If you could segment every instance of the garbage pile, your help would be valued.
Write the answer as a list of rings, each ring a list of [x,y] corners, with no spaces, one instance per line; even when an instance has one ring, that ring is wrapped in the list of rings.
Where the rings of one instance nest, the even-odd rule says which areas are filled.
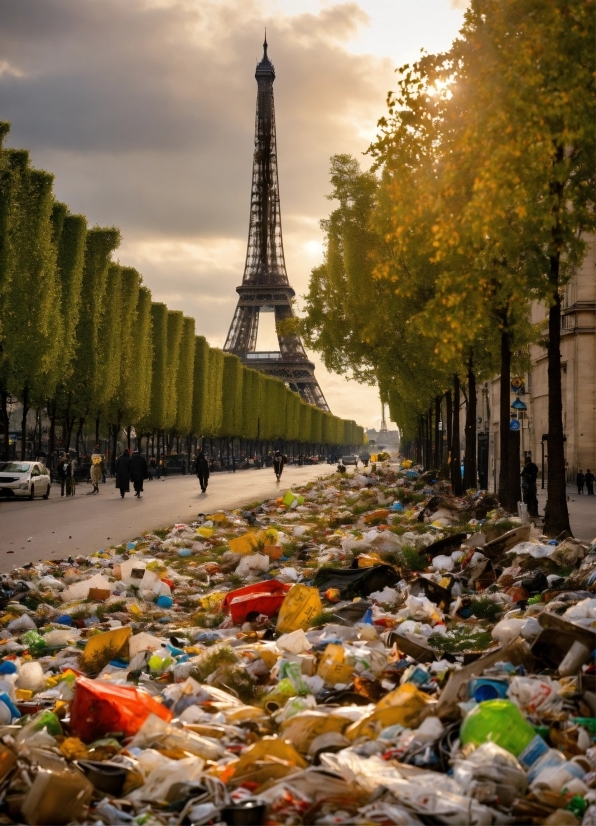
[[[544,539],[534,526],[505,516],[487,491],[455,499],[446,484],[412,467],[384,462],[365,473],[336,474],[247,509],[199,515],[199,519],[82,557],[29,564],[2,577],[0,584],[0,814],[1,823],[52,824],[382,824],[596,824],[596,544]]]

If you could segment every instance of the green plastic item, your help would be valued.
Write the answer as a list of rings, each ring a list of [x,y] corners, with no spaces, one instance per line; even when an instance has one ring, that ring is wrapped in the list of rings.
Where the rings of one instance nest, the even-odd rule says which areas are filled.
[[[35,718],[35,730],[41,730],[45,728],[50,735],[55,736],[59,736],[63,734],[62,728],[58,717],[52,711],[44,711],[40,716]]]
[[[532,604],[532,605],[541,603],[542,601],[542,596],[543,595],[540,594],[533,596],[528,599],[528,605]]]
[[[596,717],[587,718],[585,717],[576,717],[572,718],[573,723],[586,729],[589,733],[592,739],[596,737]]]
[[[31,654],[39,654],[46,649],[46,644],[43,636],[33,629],[24,633],[21,639],[23,644],[26,645]]]
[[[528,767],[538,760],[548,749],[548,745],[512,702],[504,699],[494,699],[480,703],[466,715],[460,730],[460,737],[463,744],[472,743],[477,746],[489,741],[493,742],[516,756],[524,767]]]
[[[588,808],[588,804],[584,797],[580,795],[574,795],[570,800],[566,807],[565,806],[566,810],[570,811],[581,821],[585,812]]]

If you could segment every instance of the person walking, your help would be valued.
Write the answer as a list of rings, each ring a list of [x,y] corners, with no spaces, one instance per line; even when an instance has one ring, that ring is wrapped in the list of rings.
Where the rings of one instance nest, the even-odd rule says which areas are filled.
[[[521,482],[522,490],[523,500],[527,506],[529,517],[538,517],[537,482],[538,470],[537,466],[528,455],[525,459],[525,464],[521,474],[522,484]]]
[[[273,467],[276,477],[277,482],[280,481],[285,463],[285,458],[281,452],[282,451],[277,450],[274,455],[273,460]]]
[[[125,493],[130,491],[130,469],[131,461],[128,449],[125,449],[122,455],[117,459],[115,468],[116,486],[120,491],[121,498],[124,498]]]
[[[67,476],[71,475],[72,471],[71,465],[65,453],[62,455],[57,466],[57,473],[60,481],[61,487],[61,496],[65,495],[66,482]]]
[[[97,444],[95,450],[91,457],[91,461],[90,476],[93,487],[92,494],[99,493],[99,482],[101,481],[103,474],[103,458],[99,451],[99,447]]]
[[[578,490],[578,495],[583,495],[583,490],[585,482],[585,476],[580,468],[577,474],[576,478],[576,482]]]
[[[589,468],[588,468],[585,475],[585,482],[587,490],[587,495],[594,495],[594,482],[596,478]]]
[[[139,452],[138,447],[133,453],[130,462],[130,477],[133,483],[136,498],[140,498],[143,491],[143,481],[148,478],[148,468],[146,458]]]
[[[197,455],[195,462],[195,471],[200,483],[202,493],[206,493],[210,473],[209,464],[202,450]]]

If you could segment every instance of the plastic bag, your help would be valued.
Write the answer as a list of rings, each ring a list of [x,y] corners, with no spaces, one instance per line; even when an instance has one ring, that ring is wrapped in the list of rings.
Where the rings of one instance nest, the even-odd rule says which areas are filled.
[[[265,614],[272,617],[281,607],[291,586],[274,579],[242,587],[226,594],[221,604],[221,610],[226,614],[231,614],[232,619],[235,624],[244,622],[249,613]]]
[[[270,559],[266,554],[258,553],[243,556],[235,572],[237,576],[244,578],[265,572],[269,569]]]
[[[172,720],[172,713],[163,705],[149,695],[133,686],[122,686],[82,677],[77,680],[74,699],[71,705],[71,716],[70,725],[72,732],[84,742],[91,742],[102,737],[111,732],[123,732],[125,736],[134,736],[151,713],[167,721]]]
[[[280,609],[277,624],[277,631],[281,634],[286,634],[301,628],[306,631],[313,617],[322,612],[322,605],[318,589],[300,584],[294,584],[289,590]]]

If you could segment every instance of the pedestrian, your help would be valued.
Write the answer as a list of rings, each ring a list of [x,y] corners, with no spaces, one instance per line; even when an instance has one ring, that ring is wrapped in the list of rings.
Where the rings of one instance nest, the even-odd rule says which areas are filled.
[[[273,462],[273,467],[276,477],[277,482],[279,482],[281,478],[286,459],[284,455],[278,450],[274,453]]]
[[[130,477],[133,483],[136,498],[140,498],[143,491],[143,482],[148,476],[148,467],[145,457],[141,454],[137,448],[133,453],[130,462]]]
[[[99,492],[99,483],[103,475],[103,458],[99,451],[99,446],[96,446],[96,452],[92,453],[91,460],[90,476],[93,487],[92,493],[94,494]]]
[[[522,480],[521,484],[523,500],[528,509],[528,515],[531,517],[538,517],[537,483],[538,467],[528,455],[525,459],[525,465],[520,475]]]
[[[131,461],[128,449],[125,449],[122,455],[117,459],[115,468],[116,486],[120,491],[121,498],[124,498],[125,493],[130,491],[130,469]]]
[[[195,472],[199,480],[202,493],[206,493],[210,473],[209,464],[202,450],[200,450],[195,460]]]
[[[149,476],[148,478],[150,481],[154,479],[157,474],[157,464],[154,456],[151,456],[149,463]]]
[[[72,468],[66,454],[63,453],[60,458],[59,462],[57,466],[57,473],[60,481],[61,487],[61,496],[65,495],[66,480],[68,475],[71,475]]]
[[[594,485],[595,477],[588,467],[585,476],[585,482],[587,490],[587,495],[594,495]]]
[[[585,476],[580,468],[577,474],[576,478],[576,482],[578,490],[578,495],[583,495],[583,491],[585,480]]]

